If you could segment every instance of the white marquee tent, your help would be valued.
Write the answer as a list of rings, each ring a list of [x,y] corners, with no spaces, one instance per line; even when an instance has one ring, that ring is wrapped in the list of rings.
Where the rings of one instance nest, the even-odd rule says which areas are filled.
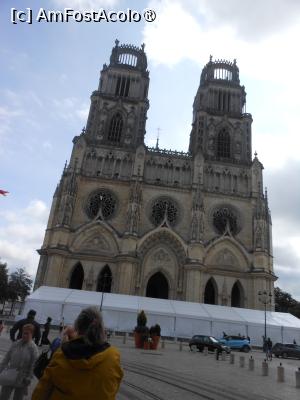
[[[144,310],[147,316],[148,321],[147,325],[150,326],[156,323],[160,324],[163,336],[188,338],[195,334],[207,334],[220,338],[224,330],[228,334],[250,336],[252,345],[261,345],[264,332],[264,311],[179,301],[158,299],[109,293],[104,293],[102,309],[105,326],[110,330],[125,332],[132,332],[136,324],[137,315],[140,310]],[[53,287],[42,286],[30,295],[26,300],[22,315],[25,316],[30,309],[35,309],[37,313],[36,320],[41,323],[45,323],[48,316],[52,317],[52,323],[58,325],[64,317],[65,324],[71,324],[82,309],[91,305],[100,307],[102,296],[102,292],[96,292]],[[291,342],[295,339],[300,344],[300,320],[289,313],[267,312],[267,336],[271,338],[273,342]]]

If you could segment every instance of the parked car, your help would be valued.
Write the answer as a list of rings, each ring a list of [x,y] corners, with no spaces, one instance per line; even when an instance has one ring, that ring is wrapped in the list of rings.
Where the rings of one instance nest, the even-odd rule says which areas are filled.
[[[272,354],[274,354],[276,358],[277,357],[281,356],[283,358],[293,357],[294,358],[299,358],[300,360],[300,346],[296,344],[292,344],[288,343],[285,344],[281,343],[276,343],[272,348]]]
[[[200,335],[195,335],[190,339],[189,344],[189,346],[191,351],[195,351],[199,350],[201,353],[204,349],[204,347],[208,347],[208,351],[215,351],[217,348],[218,352],[226,351],[224,352],[229,353],[230,353],[230,348],[220,343],[217,339],[212,336]]]
[[[228,346],[229,348],[239,350],[248,353],[251,349],[250,343],[248,339],[244,337],[240,336],[226,336],[219,340],[222,344]]]

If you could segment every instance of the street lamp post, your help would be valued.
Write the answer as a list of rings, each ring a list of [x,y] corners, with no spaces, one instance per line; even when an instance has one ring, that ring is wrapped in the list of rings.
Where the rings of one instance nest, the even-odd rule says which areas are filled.
[[[106,288],[106,281],[108,277],[108,274],[106,273],[105,272],[103,276],[102,289],[101,303],[100,306],[100,313],[102,310],[103,301],[105,286]]]
[[[272,300],[272,293],[267,291],[268,290],[258,291],[259,300],[263,305],[264,303],[264,346],[267,339],[267,329],[266,316],[266,312],[267,304],[270,304]]]

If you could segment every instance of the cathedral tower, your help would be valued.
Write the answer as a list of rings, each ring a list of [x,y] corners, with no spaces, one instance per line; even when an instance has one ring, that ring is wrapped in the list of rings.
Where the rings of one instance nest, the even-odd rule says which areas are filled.
[[[149,74],[144,46],[121,45],[116,41],[108,65],[104,64],[98,89],[92,93],[90,110],[86,128],[73,139],[74,146],[69,164],[65,166],[54,196],[44,242],[39,252],[40,260],[35,286],[45,285],[173,299],[250,308],[262,308],[257,298],[260,290],[272,291],[276,277],[273,272],[271,222],[267,196],[263,191],[263,167],[256,154],[252,161],[251,136],[252,115],[245,112],[246,97],[245,88],[240,85],[239,72],[236,62],[210,60],[202,71],[200,83],[194,102],[189,152],[146,147],[144,141],[148,103]]]

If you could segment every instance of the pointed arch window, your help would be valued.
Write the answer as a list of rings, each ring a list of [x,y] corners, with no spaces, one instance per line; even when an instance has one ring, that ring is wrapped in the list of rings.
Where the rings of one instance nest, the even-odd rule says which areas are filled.
[[[159,298],[164,299],[168,299],[169,291],[169,287],[168,282],[165,276],[160,272],[158,272],[151,276],[151,277],[148,282],[146,290],[146,297]]]
[[[239,281],[236,281],[232,288],[231,295],[231,307],[244,307],[244,302],[243,289]]]
[[[112,278],[112,274],[110,269],[108,265],[106,265],[101,271],[98,278],[97,285],[97,291],[100,292],[110,293],[111,292]]]
[[[121,114],[120,113],[116,113],[112,118],[110,123],[108,135],[108,140],[112,142],[118,143],[121,141],[121,137],[123,128],[123,119]]]
[[[210,278],[207,283],[205,287],[204,298],[204,303],[207,304],[217,304],[217,295],[218,295],[217,291],[217,287],[215,282],[213,278]]]
[[[71,274],[69,288],[72,289],[76,289],[81,290],[82,288],[84,277],[84,271],[82,266],[79,262],[73,269],[72,273]]]
[[[220,158],[230,158],[230,136],[228,131],[224,128],[219,132],[217,140],[217,157]]]

